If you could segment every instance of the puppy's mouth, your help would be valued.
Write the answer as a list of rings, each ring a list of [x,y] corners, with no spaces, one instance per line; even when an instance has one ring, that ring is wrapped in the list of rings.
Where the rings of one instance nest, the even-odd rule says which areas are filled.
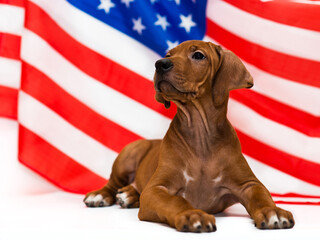
[[[165,80],[161,80],[156,83],[156,89],[158,92],[169,93],[174,92],[172,93],[176,92],[176,93],[180,92],[177,88],[173,86],[174,85],[169,82],[170,81]]]
[[[173,96],[190,97],[194,98],[197,95],[196,92],[190,91],[183,91],[179,89],[170,82],[166,80],[163,79],[163,80],[156,81],[155,87],[156,91],[161,93],[168,97]]]

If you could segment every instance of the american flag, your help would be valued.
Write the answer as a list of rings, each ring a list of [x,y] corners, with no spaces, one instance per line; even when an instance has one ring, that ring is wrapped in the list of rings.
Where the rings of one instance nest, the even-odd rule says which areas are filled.
[[[268,188],[277,202],[320,204],[320,3],[316,1],[288,1],[280,0],[270,1],[248,0],[105,0],[0,0],[0,116],[17,120],[19,124],[19,161],[62,189],[76,193],[83,193],[99,188],[105,184],[110,174],[113,162],[118,153],[126,144],[141,138],[151,139],[163,137],[176,111],[175,105],[168,110],[154,99],[153,79],[154,63],[169,49],[188,39],[200,39],[211,41],[231,50],[241,58],[254,78],[255,86],[249,90],[233,90],[230,97],[228,117],[237,131],[246,158],[258,177]]]

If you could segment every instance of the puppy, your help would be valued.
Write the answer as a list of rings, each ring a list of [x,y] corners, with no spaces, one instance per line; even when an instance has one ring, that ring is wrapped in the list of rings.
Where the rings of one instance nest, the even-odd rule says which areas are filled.
[[[127,145],[120,153],[114,163],[109,182],[101,189],[88,193],[83,201],[89,207],[99,207],[113,205],[117,200],[121,206],[127,208],[140,206],[138,217],[142,220],[165,223],[175,228],[179,231],[202,232],[211,232],[216,230],[215,218],[212,214],[221,212],[235,203],[240,202],[246,209],[253,220],[257,228],[262,229],[291,228],[295,225],[292,214],[276,206],[268,191],[252,172],[241,152],[241,147],[236,133],[227,118],[227,105],[230,90],[244,88],[249,88],[253,86],[253,79],[240,60],[235,54],[209,42],[197,41],[186,41],[168,52],[165,58],[158,60],[155,64],[156,70],[154,78],[154,86],[156,90],[156,100],[164,104],[167,109],[172,101],[179,107],[163,140],[140,140]]]

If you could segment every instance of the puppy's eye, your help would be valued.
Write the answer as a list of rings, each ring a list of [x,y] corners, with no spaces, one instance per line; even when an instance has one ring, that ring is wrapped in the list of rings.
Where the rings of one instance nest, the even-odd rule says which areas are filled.
[[[195,52],[192,56],[193,59],[200,60],[205,59],[205,56],[200,52]]]
[[[166,54],[165,57],[166,58],[170,57],[170,54]]]

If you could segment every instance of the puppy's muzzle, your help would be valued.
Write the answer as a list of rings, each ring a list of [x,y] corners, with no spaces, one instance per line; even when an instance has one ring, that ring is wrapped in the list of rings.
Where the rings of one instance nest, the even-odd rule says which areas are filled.
[[[167,59],[161,59],[157,61],[156,61],[155,65],[156,69],[156,73],[161,74],[163,74],[169,71],[173,68],[173,64],[171,60]]]

